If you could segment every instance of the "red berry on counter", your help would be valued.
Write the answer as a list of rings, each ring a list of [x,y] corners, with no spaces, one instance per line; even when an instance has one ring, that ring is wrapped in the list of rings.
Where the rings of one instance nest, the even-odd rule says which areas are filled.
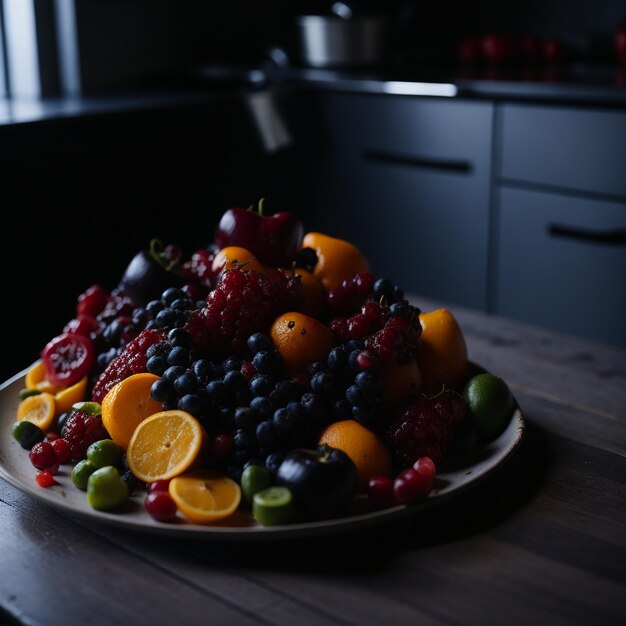
[[[170,480],[158,480],[147,484],[146,487],[147,492],[150,493],[158,491],[162,491],[167,492],[169,486]]]
[[[425,499],[430,492],[432,488],[434,477],[423,474],[411,467],[399,474],[396,478],[393,485],[394,496],[397,502],[404,504],[411,504],[419,501]]]
[[[38,485],[43,488],[47,488],[54,485],[54,484],[58,484],[54,477],[53,472],[49,469],[45,469],[40,471],[36,473],[35,479]]]
[[[108,292],[102,287],[98,285],[91,285],[84,293],[79,296],[77,303],[77,317],[81,315],[87,315],[95,318],[104,308],[109,298]]]

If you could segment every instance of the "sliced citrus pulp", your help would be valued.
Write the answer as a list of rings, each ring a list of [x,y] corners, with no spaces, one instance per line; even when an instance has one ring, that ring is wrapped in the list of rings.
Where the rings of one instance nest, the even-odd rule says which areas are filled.
[[[181,513],[191,521],[202,524],[220,520],[233,514],[239,505],[241,498],[241,490],[238,484],[229,478],[215,471],[202,469],[190,472],[174,478],[169,485],[169,492]]]
[[[83,378],[73,385],[57,392],[55,396],[56,404],[56,414],[57,416],[65,412],[69,412],[72,408],[73,404],[83,401],[86,397],[88,381],[88,377],[84,376]]]
[[[134,475],[145,483],[171,479],[181,474],[190,468],[199,456],[204,439],[204,432],[198,420],[189,413],[178,410],[170,410],[156,413],[141,422],[136,428],[130,440],[127,451],[127,462]]]
[[[44,432],[48,431],[51,427],[54,420],[56,407],[55,398],[52,394],[44,392],[40,394],[28,397],[19,403],[17,413],[17,421],[27,420],[35,424]]]
[[[162,404],[152,399],[150,395],[151,386],[159,377],[150,373],[140,373],[129,376],[113,386],[102,400],[102,421],[105,428],[114,442],[124,449],[126,449],[136,428],[143,420],[152,415],[162,411]]]

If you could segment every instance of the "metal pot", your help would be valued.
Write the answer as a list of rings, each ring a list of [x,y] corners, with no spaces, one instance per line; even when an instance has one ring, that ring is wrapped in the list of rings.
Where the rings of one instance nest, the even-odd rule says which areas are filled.
[[[334,67],[377,64],[383,61],[387,26],[386,19],[381,16],[357,16],[347,19],[331,15],[305,15],[298,18],[299,37],[303,63],[313,67]]]

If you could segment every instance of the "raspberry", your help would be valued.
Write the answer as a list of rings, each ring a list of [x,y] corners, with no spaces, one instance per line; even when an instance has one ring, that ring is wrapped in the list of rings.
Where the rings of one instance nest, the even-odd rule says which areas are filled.
[[[62,432],[62,438],[66,441],[69,446],[70,452],[70,460],[75,463],[86,457],[87,448],[94,442],[108,437],[107,433],[102,424],[101,418],[96,415],[84,413],[80,411],[74,411],[70,416],[64,426]]]
[[[225,356],[241,354],[246,351],[248,337],[255,332],[266,331],[277,316],[285,312],[300,309],[303,302],[303,290],[299,277],[285,276],[279,271],[271,269],[262,274],[254,270],[242,271],[237,269],[224,272],[215,290],[209,294],[206,306],[192,315],[185,328],[191,335],[193,347],[201,351],[209,351],[213,355]]]
[[[188,279],[198,283],[205,288],[211,288],[215,277],[212,270],[212,264],[215,256],[214,252],[204,248],[198,250],[192,254],[190,260],[184,263],[182,267],[182,271]]]
[[[393,363],[404,364],[408,363],[417,357],[418,340],[421,334],[421,326],[417,312],[412,312],[409,317],[392,317],[388,319],[383,328],[375,333],[366,340],[365,345],[367,349],[373,351],[379,358],[384,365]]]
[[[129,342],[121,353],[113,359],[95,382],[92,392],[92,399],[96,402],[102,402],[103,398],[113,386],[130,375],[147,371],[146,367],[147,359],[146,353],[151,346],[165,339],[164,332],[152,329],[142,331],[134,340]]]
[[[457,393],[451,390],[445,390],[436,396],[430,398],[422,395],[402,410],[388,429],[386,436],[388,444],[393,454],[396,465],[402,469],[410,467],[421,457],[428,456],[436,463],[441,460],[454,434],[454,426],[462,420],[465,415],[467,408],[463,398]]]

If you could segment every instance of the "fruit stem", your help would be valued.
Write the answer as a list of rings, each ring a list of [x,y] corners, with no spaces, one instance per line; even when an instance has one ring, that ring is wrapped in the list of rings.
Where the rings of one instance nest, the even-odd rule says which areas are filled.
[[[157,238],[153,238],[150,242],[150,246],[149,253],[152,259],[164,269],[169,272],[177,265],[180,260],[182,252],[179,252],[175,258],[169,260],[163,253],[163,244],[161,240]]]
[[[258,214],[261,216],[265,215],[264,214],[264,208],[265,198],[263,197],[259,199],[258,206]]]

